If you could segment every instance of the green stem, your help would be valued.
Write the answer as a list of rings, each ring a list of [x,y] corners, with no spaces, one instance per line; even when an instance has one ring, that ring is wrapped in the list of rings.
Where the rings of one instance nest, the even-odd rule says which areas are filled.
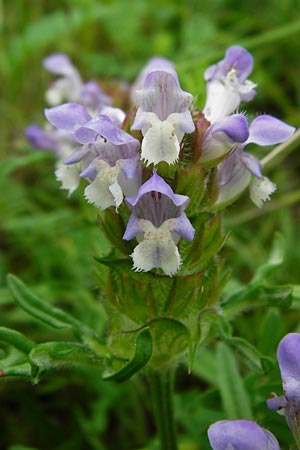
[[[174,375],[174,369],[167,369],[161,370],[149,369],[149,376],[152,399],[153,412],[160,442],[160,450],[176,450],[178,449],[176,441],[175,428],[173,410],[173,397]]]

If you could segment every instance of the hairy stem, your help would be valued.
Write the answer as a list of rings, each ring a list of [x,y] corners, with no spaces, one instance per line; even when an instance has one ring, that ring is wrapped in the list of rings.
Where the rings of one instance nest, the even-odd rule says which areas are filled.
[[[173,410],[173,397],[174,375],[174,369],[167,368],[169,369],[158,370],[152,369],[149,370],[149,376],[153,408],[153,412],[160,442],[160,450],[176,450],[178,449],[176,441],[175,428]]]

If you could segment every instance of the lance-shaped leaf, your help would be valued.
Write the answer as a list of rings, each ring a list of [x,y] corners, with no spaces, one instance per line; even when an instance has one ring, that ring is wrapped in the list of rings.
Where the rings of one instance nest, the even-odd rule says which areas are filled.
[[[20,375],[20,369],[24,373],[24,365],[28,364],[28,367],[26,369],[26,376],[30,377],[31,369],[28,363],[28,359],[27,354],[12,345],[8,344],[4,341],[0,341],[1,356],[0,361],[0,377],[6,377],[12,375]]]
[[[30,352],[29,359],[32,365],[37,370],[34,370],[34,382],[38,382],[43,374],[47,371],[67,368],[68,369],[85,366],[97,368],[103,370],[103,359],[98,357],[98,356],[85,346],[76,343],[62,342],[47,342],[38,345]]]
[[[258,267],[252,280],[251,283],[257,283],[262,281],[271,273],[278,267],[283,263],[284,259],[285,245],[285,241],[283,235],[279,233],[276,233],[274,239],[268,261],[264,264]]]
[[[20,279],[13,275],[8,275],[8,286],[17,304],[28,313],[34,317],[40,320],[48,325],[59,329],[64,328],[68,328],[72,330],[76,336],[80,338],[84,342],[98,354],[103,355],[108,355],[109,351],[99,338],[95,331],[77,319],[58,308],[53,306],[34,295]]]
[[[252,419],[252,414],[249,396],[246,390],[235,359],[231,351],[224,343],[220,343],[218,347],[216,360],[217,364],[217,371],[218,383],[223,405],[226,415],[229,419],[239,419],[237,418]]]
[[[32,371],[30,363],[26,362],[14,365],[8,366],[8,367],[4,369],[0,369],[0,380],[6,381],[10,379],[14,380],[18,378],[21,378],[26,380],[30,380],[31,378]]]
[[[106,381],[112,380],[120,382],[126,381],[145,366],[151,357],[152,353],[152,337],[149,328],[143,328],[137,335],[135,346],[135,351],[133,357],[119,370],[113,373],[104,374],[103,379]]]
[[[22,352],[26,354],[27,354],[33,349],[36,344],[28,338],[21,333],[17,331],[4,327],[0,327],[0,341],[4,341],[8,344],[13,346]]]
[[[251,283],[230,295],[222,305],[225,317],[229,319],[232,318],[245,309],[251,309],[256,307],[269,306],[283,308],[289,308],[291,304],[292,300],[293,287],[289,285],[279,286],[266,285],[260,282],[256,283]]]
[[[223,319],[223,317],[219,316],[218,329],[220,334],[220,338],[226,342],[235,352],[239,359],[252,370],[259,374],[263,374],[269,371],[273,366],[274,368],[275,361],[271,358],[260,353],[253,345],[243,338],[237,337],[232,336],[232,328],[230,324]]]

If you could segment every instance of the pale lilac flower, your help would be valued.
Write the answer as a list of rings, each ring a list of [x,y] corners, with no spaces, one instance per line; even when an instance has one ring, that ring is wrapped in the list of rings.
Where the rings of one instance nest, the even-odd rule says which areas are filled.
[[[243,150],[248,144],[252,143],[263,146],[277,144],[285,141],[294,133],[295,128],[286,124],[278,119],[268,115],[261,115],[254,119],[249,127],[249,137],[244,143],[237,147],[229,157],[218,166],[218,186],[219,192],[216,206],[225,206],[235,200],[249,184],[252,174],[257,180],[251,190],[251,199],[257,206],[261,207],[264,201],[269,199],[270,195],[275,191],[276,187],[272,182],[262,175],[262,167],[260,161],[249,153]]]
[[[133,268],[137,271],[149,271],[153,268],[160,268],[164,271],[166,275],[172,276],[177,272],[181,263],[181,259],[178,251],[177,244],[180,238],[192,241],[195,231],[184,212],[189,202],[189,197],[182,195],[175,194],[170,187],[155,171],[151,178],[141,186],[136,196],[126,198],[126,203],[132,212],[123,239],[130,240],[136,237],[139,243],[135,248],[131,256],[133,260]]]
[[[284,411],[287,422],[293,434],[298,445],[300,445],[300,333],[289,333],[279,343],[277,351],[277,357],[281,374],[284,395],[280,397],[276,397],[268,399],[267,404],[270,409],[280,411]]]
[[[203,111],[207,120],[213,123],[233,113],[243,101],[248,102],[254,97],[256,85],[247,79],[253,68],[253,58],[250,53],[240,46],[232,46],[226,51],[225,58],[218,63],[211,66],[205,71],[204,77],[207,82],[206,103]]]
[[[105,209],[110,206],[119,207],[125,195],[135,195],[141,183],[141,167],[139,159],[139,141],[121,129],[106,115],[100,114],[92,119],[84,107],[78,104],[69,103],[45,110],[46,116],[52,125],[71,133],[75,140],[80,143],[81,147],[63,161],[66,167],[76,167],[81,177],[87,178],[90,182],[85,191],[85,196],[88,201],[101,209]],[[107,114],[115,108],[107,108]],[[117,116],[113,115],[114,120],[117,121]]]
[[[48,151],[52,151],[56,156],[56,168],[55,173],[56,177],[61,183],[61,188],[69,191],[69,196],[76,189],[80,181],[80,169],[76,166],[67,166],[62,162],[76,151],[77,151],[79,145],[70,132],[63,130],[56,129],[49,124],[42,129],[37,125],[33,124],[26,128],[25,135],[33,147],[39,150]]]
[[[136,194],[141,184],[141,166],[139,157],[136,152],[136,147],[114,146],[108,143],[102,155],[93,160],[87,168],[81,172],[80,176],[88,179],[90,183],[85,189],[84,195],[88,202],[103,210],[110,206],[115,206],[117,209],[122,203],[124,196],[132,196]],[[112,151],[108,155],[108,150]]]
[[[51,106],[57,105],[66,101],[82,103],[88,110],[91,114],[95,114],[100,109],[111,104],[111,98],[103,92],[98,84],[92,80],[84,84],[78,71],[67,55],[59,53],[48,56],[48,57],[44,59],[43,64],[46,70],[53,74],[57,75],[60,77],[52,83],[50,87],[46,92],[46,97],[47,103]]]
[[[209,126],[203,137],[201,144],[201,155],[199,161],[200,164],[207,165],[215,165],[222,160],[235,148],[248,139],[249,135],[248,123],[246,117],[242,114],[234,114],[230,116],[220,120]]]
[[[97,82],[91,80],[84,84],[81,89],[79,95],[82,104],[87,108],[89,112],[95,112],[95,113],[104,107],[111,105],[112,99],[106,94],[102,90]]]
[[[56,136],[53,132],[54,128],[43,129],[36,124],[30,124],[25,130],[25,135],[28,141],[29,141],[33,148],[46,151],[51,151],[55,152],[58,148],[58,144]]]
[[[59,75],[59,78],[52,83],[50,87],[46,92],[46,100],[49,105],[56,105],[65,101],[77,101],[80,97],[80,92],[83,86],[80,74],[67,55],[59,53],[53,54],[44,59],[43,64],[46,70],[55,75]]]
[[[279,443],[273,434],[252,421],[248,420],[221,420],[211,425],[208,430],[208,436],[210,444],[213,450],[280,450]]]
[[[141,149],[141,158],[148,164],[157,164],[162,161],[172,164],[178,160],[180,149],[180,144],[185,133],[192,133],[195,128],[189,108],[192,102],[192,95],[183,91],[180,87],[176,72],[172,69],[154,70],[148,73],[143,82],[143,87],[135,92],[136,101],[139,107],[132,127],[133,130],[141,130],[144,137]]]

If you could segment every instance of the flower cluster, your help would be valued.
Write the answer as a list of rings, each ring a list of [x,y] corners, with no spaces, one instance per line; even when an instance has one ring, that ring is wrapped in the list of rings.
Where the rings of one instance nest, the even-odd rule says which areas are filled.
[[[206,70],[207,100],[202,112],[193,106],[193,96],[181,88],[173,63],[163,58],[153,58],[142,71],[133,86],[131,94],[134,109],[127,117],[121,109],[109,106],[110,99],[93,80],[84,85],[77,70],[65,55],[58,54],[47,57],[44,63],[47,70],[60,76],[47,91],[46,98],[51,105],[65,101],[69,102],[46,109],[45,115],[52,127],[42,130],[33,125],[27,129],[27,136],[34,146],[45,150],[52,149],[57,153],[59,161],[56,176],[70,193],[74,191],[83,177],[88,183],[84,195],[88,201],[100,209],[125,207],[132,212],[123,236],[125,240],[137,239],[138,243],[132,254],[133,268],[138,271],[149,271],[154,268],[161,268],[166,275],[172,276],[180,269],[181,259],[177,246],[179,239],[192,240],[196,231],[184,212],[190,201],[189,196],[173,192],[177,187],[175,181],[181,168],[188,170],[191,165],[196,163],[205,173],[206,179],[214,168],[216,175],[216,197],[210,206],[204,205],[203,210],[217,211],[232,203],[250,183],[253,175],[250,191],[251,199],[260,207],[276,188],[272,182],[262,175],[262,164],[244,149],[251,143],[264,146],[283,142],[293,134],[294,128],[269,115],[257,116],[250,125],[245,114],[236,112],[241,103],[250,101],[255,96],[255,84],[246,79],[252,70],[253,62],[252,56],[242,47],[234,46],[228,49],[224,59]],[[174,175],[167,182],[162,176],[167,165]],[[130,118],[134,114],[129,134]]]

